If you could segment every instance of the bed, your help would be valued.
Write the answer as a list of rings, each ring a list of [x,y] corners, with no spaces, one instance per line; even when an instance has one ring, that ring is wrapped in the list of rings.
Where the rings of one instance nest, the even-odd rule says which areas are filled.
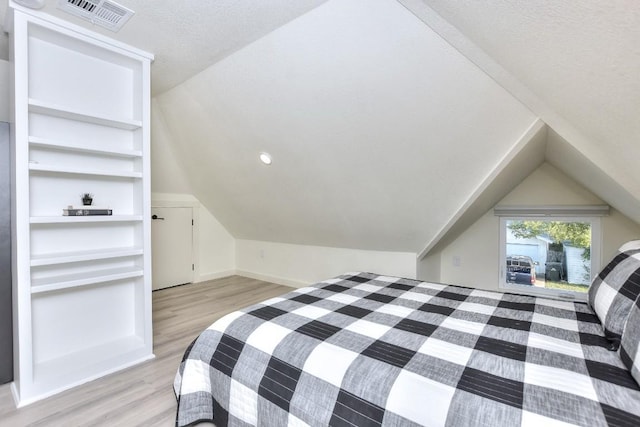
[[[188,347],[173,384],[178,403],[176,425],[181,427],[211,420],[219,427],[227,425],[300,426],[419,426],[546,426],[585,425],[640,426],[640,388],[638,384],[638,343],[640,339],[640,243],[624,250],[602,271],[591,287],[588,303],[578,303],[432,283],[360,272],[345,274],[232,313],[215,322]],[[638,311],[636,325],[627,325],[633,311]]]

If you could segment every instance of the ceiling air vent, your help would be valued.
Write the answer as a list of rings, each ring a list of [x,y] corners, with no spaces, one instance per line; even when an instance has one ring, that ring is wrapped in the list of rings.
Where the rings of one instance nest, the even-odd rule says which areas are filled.
[[[135,12],[111,0],[58,0],[58,8],[64,11],[80,17],[97,25],[99,25],[115,32],[119,31]]]

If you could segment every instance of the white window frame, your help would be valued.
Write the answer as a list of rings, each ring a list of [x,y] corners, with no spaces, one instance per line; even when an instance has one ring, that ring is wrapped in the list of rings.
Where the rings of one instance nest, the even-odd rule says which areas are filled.
[[[588,297],[586,292],[580,292],[557,289],[551,289],[525,285],[506,283],[506,235],[507,221],[523,221],[530,220],[553,221],[576,222],[589,222],[591,226],[591,281],[599,273],[601,265],[601,250],[602,244],[601,221],[601,214],[585,215],[578,216],[570,215],[562,215],[563,211],[555,212],[551,211],[540,214],[539,210],[532,210],[531,214],[527,214],[527,210],[523,209],[520,215],[501,215],[496,208],[496,215],[500,215],[499,244],[500,245],[499,252],[499,288],[505,291],[536,296],[540,296],[557,299],[573,301],[586,301]],[[509,210],[509,214],[518,213],[517,211]]]

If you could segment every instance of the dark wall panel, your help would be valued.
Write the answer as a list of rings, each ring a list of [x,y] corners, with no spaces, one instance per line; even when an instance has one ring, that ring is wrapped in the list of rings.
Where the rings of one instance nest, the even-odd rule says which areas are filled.
[[[7,123],[0,122],[0,385],[13,380],[12,310],[11,283],[11,246],[10,201],[10,162],[9,139],[9,127]]]

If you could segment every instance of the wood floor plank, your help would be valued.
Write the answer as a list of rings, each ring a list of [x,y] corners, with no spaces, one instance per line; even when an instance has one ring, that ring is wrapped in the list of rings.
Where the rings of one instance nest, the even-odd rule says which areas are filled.
[[[238,276],[233,276],[212,281],[175,287],[153,292],[154,353],[155,359],[69,390],[19,409],[15,408],[9,385],[0,386],[0,426],[151,426],[168,427],[174,425],[176,404],[172,386],[175,373],[186,348],[198,334],[216,320],[228,313],[246,306],[289,292],[293,288]]]

